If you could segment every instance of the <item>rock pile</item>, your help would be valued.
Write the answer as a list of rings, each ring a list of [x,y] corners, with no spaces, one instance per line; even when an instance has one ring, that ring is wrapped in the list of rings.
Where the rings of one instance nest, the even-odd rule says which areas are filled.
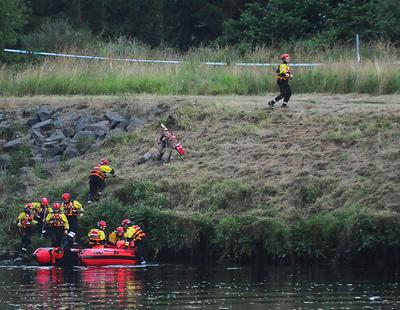
[[[115,111],[108,112],[101,116],[92,115],[85,111],[53,111],[47,106],[41,106],[34,114],[24,120],[24,124],[27,134],[21,135],[9,132],[13,130],[13,121],[6,113],[0,113],[0,133],[8,133],[8,141],[3,141],[2,149],[6,152],[17,150],[23,145],[27,145],[31,149],[33,161],[37,162],[58,163],[63,157],[68,158],[76,157],[86,152],[93,146],[100,142],[108,136],[117,132],[129,132],[134,130],[144,124],[144,120],[133,116],[127,118]]]

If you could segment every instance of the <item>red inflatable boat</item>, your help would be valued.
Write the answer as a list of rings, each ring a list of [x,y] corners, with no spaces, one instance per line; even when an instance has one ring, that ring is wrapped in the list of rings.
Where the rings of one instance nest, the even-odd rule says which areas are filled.
[[[98,248],[76,249],[74,248],[69,251],[64,251],[59,248],[48,247],[46,248],[39,248],[35,250],[34,255],[37,262],[41,265],[84,265],[88,266],[97,265],[97,266],[104,265],[133,265],[140,264],[140,260],[135,256],[135,249],[115,248]]]
[[[141,263],[135,256],[134,249],[116,248],[90,248],[88,249],[84,249],[79,252],[79,257],[82,264],[87,266],[96,265],[133,265]]]

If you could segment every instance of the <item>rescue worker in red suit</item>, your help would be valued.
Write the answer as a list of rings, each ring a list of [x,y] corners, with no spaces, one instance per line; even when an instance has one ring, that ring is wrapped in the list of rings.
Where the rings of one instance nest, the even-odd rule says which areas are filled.
[[[97,228],[93,228],[88,232],[89,244],[90,246],[99,248],[103,248],[106,243],[106,239],[105,230],[108,224],[104,221],[98,221],[97,224]]]
[[[289,79],[292,79],[292,75],[288,64],[290,61],[290,54],[282,54],[280,58],[281,58],[282,62],[278,67],[276,71],[277,77],[277,83],[280,90],[280,94],[272,100],[268,102],[269,107],[273,110],[275,103],[283,99],[282,107],[287,109],[289,100],[291,96],[291,89],[289,85]]]
[[[136,248],[136,253],[137,257],[139,257],[141,264],[146,264],[146,249],[145,247],[146,235],[143,231],[138,225],[134,225],[129,219],[124,219],[121,224],[122,228],[123,226],[125,230],[124,238],[126,242],[124,246],[129,247],[135,246]]]
[[[146,153],[136,162],[138,165],[142,164],[151,159],[160,161],[163,163],[168,163],[175,149],[180,156],[184,155],[184,151],[182,146],[175,134],[163,124],[161,124],[162,130],[161,128],[160,136],[158,140],[159,147],[155,150],[154,149],[150,150]]]
[[[34,218],[34,213],[32,210],[32,204],[27,204],[24,209],[24,211],[20,213],[17,219],[17,222],[18,232],[20,236],[21,240],[21,254],[25,254],[31,242],[32,228],[33,225],[37,224],[37,222]]]
[[[68,234],[69,224],[65,214],[61,213],[61,204],[57,202],[53,204],[52,212],[46,216],[46,220],[47,226],[50,232],[49,233],[51,237],[52,247],[61,247],[64,237],[64,236]]]
[[[83,208],[82,204],[81,204],[76,200],[71,200],[71,195],[68,193],[64,193],[62,196],[62,201],[61,208],[62,212],[66,215],[69,225],[69,230],[77,234],[79,222],[78,224],[78,216],[83,216],[84,209]]]
[[[89,191],[88,204],[91,204],[93,201],[98,199],[98,196],[101,196],[106,184],[105,182],[108,173],[115,177],[115,173],[114,169],[109,166],[109,162],[107,159],[103,159],[95,166],[94,166],[90,173],[89,180]]]

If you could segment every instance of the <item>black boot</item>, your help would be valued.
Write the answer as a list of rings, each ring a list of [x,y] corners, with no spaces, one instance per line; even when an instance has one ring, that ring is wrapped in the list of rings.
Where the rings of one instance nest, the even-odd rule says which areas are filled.
[[[270,100],[268,103],[268,106],[272,109],[274,109],[275,101],[274,100]]]

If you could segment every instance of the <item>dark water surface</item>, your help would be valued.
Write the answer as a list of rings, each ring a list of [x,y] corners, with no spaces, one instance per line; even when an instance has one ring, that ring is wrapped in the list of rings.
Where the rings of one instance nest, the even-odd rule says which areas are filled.
[[[400,279],[399,272],[389,268],[349,269],[342,269],[330,267],[294,267],[270,266],[262,269],[243,267],[155,265],[146,267],[79,267],[69,270],[51,267],[19,266],[0,266],[0,309],[179,309],[400,309]]]

